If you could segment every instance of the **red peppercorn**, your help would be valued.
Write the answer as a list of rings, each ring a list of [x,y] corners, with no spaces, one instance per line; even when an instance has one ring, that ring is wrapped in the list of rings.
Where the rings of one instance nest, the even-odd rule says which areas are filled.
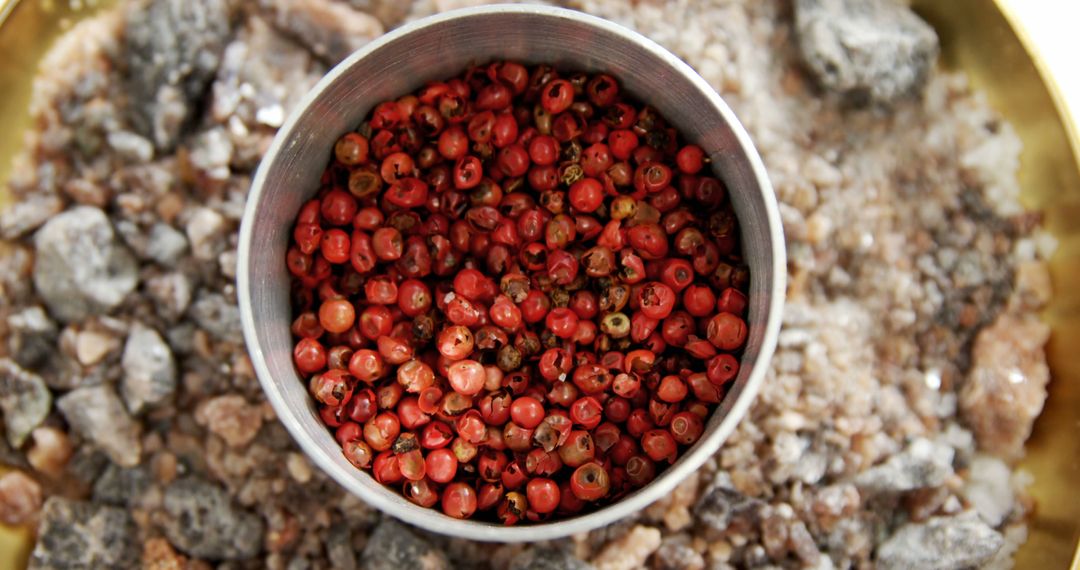
[[[703,317],[709,315],[712,311],[716,301],[714,293],[710,287],[702,285],[695,285],[691,284],[683,292],[682,300],[683,306],[693,317]]]
[[[707,329],[708,340],[719,349],[731,351],[741,348],[747,338],[747,329],[745,321],[736,315],[729,313],[719,313],[709,321]]]
[[[358,439],[352,439],[345,441],[342,445],[343,454],[349,462],[358,468],[365,469],[369,467],[374,459],[374,453],[371,447],[363,441]]]
[[[527,291],[525,299],[520,302],[520,308],[522,312],[522,316],[526,323],[533,324],[544,320],[548,314],[551,305],[548,297],[542,292],[535,289]]]
[[[325,349],[319,341],[309,338],[304,338],[299,341],[294,349],[294,361],[298,369],[303,373],[312,373],[317,372],[325,368],[327,357]]]
[[[587,430],[591,430],[599,424],[603,417],[603,408],[599,401],[594,397],[590,396],[586,396],[575,401],[571,406],[569,411],[572,421]]]
[[[576,468],[594,459],[595,455],[595,447],[593,443],[591,435],[586,430],[573,430],[569,434],[565,442],[556,449],[563,464],[569,467]]]
[[[511,450],[520,453],[527,452],[531,447],[534,430],[520,426],[511,421],[505,424],[503,430],[503,439],[507,447]]]
[[[542,166],[552,165],[557,161],[559,153],[559,144],[554,137],[547,135],[540,135],[530,139],[528,147],[528,153],[532,163]]]
[[[401,399],[397,406],[397,411],[401,425],[406,429],[413,430],[420,428],[430,422],[431,417],[418,408],[418,399],[414,396],[410,396]]]
[[[594,178],[583,178],[576,182],[570,187],[569,198],[571,204],[578,212],[591,213],[598,209],[602,204],[604,197],[604,189],[602,184]]]
[[[469,396],[475,395],[483,389],[486,378],[486,373],[483,367],[480,363],[473,360],[460,360],[453,363],[449,366],[447,377],[450,385],[457,392],[464,395]]]
[[[541,102],[545,111],[552,115],[556,115],[564,111],[569,108],[573,101],[574,95],[574,89],[570,82],[562,79],[557,79],[549,82],[541,91]]]
[[[346,300],[342,299],[336,299],[325,302],[320,306],[319,313],[319,320],[322,327],[326,330],[332,333],[343,333],[353,326],[355,319],[355,310],[352,304]]]
[[[330,224],[340,226],[350,225],[357,210],[357,203],[355,198],[347,192],[340,190],[332,190],[322,199],[320,211],[323,219]]]
[[[576,469],[570,479],[570,489],[577,498],[583,501],[595,501],[607,495],[610,490],[610,477],[607,471],[596,462],[588,462]]]
[[[387,449],[375,457],[372,467],[372,474],[379,483],[387,485],[395,484],[401,482],[403,478],[398,461],[398,457]]]
[[[529,476],[521,460],[513,460],[507,465],[506,469],[502,472],[500,480],[502,484],[506,489],[513,490],[517,490],[527,483]]]
[[[363,433],[366,441],[375,451],[384,451],[390,448],[400,432],[400,423],[397,416],[391,412],[383,412],[374,417],[364,424]]]
[[[341,264],[347,262],[349,258],[350,245],[349,236],[344,230],[333,228],[321,233],[320,251],[324,259],[333,264]]]
[[[637,135],[632,131],[624,129],[618,129],[610,132],[608,136],[608,144],[612,155],[615,159],[622,160],[628,160],[639,143]]]
[[[555,308],[548,313],[545,322],[547,328],[551,333],[560,338],[568,338],[572,337],[576,329],[579,319],[576,313],[567,308]]]
[[[424,449],[438,449],[443,448],[450,444],[454,437],[453,432],[449,426],[441,422],[430,422],[425,425],[421,433],[420,444]]]
[[[441,500],[442,508],[444,513],[454,518],[465,519],[470,518],[475,512],[477,508],[477,497],[475,489],[467,484],[460,482],[454,482],[447,485],[443,492]]]
[[[670,403],[677,403],[682,401],[687,396],[688,390],[686,385],[680,377],[674,375],[670,375],[662,378],[657,390],[656,394],[662,401]]]
[[[523,396],[514,400],[510,408],[510,415],[513,422],[527,429],[534,429],[541,423],[545,415],[545,411],[543,405],[539,400],[527,396]]]
[[[628,481],[633,485],[637,487],[643,486],[651,482],[656,477],[656,466],[654,462],[647,457],[640,455],[634,455],[625,462]]]
[[[739,365],[737,359],[733,356],[729,354],[719,354],[708,361],[706,374],[710,382],[717,385],[722,385],[732,380],[737,376],[739,369]]]
[[[432,507],[438,502],[439,498],[438,494],[435,488],[428,479],[422,479],[417,481],[407,481],[403,486],[402,493],[409,501],[422,507],[428,508]]]
[[[728,287],[722,291],[717,301],[716,306],[717,311],[721,313],[729,313],[740,316],[745,312],[747,304],[747,297],[740,291],[732,287]]]
[[[503,500],[504,490],[501,484],[495,483],[484,483],[478,486],[478,511],[488,511],[498,506]]]
[[[691,445],[697,442],[700,438],[704,430],[704,423],[701,417],[692,412],[687,411],[676,414],[672,419],[670,426],[670,430],[677,443],[685,445]]]
[[[696,145],[686,145],[680,149],[676,156],[676,163],[680,171],[687,174],[697,174],[703,167],[705,158],[703,150]]]
[[[561,499],[559,487],[556,482],[551,479],[538,477],[530,480],[526,486],[526,490],[529,506],[533,510],[542,514],[546,514],[554,511],[558,508]]]
[[[457,325],[446,328],[439,333],[437,340],[437,348],[442,355],[452,360],[459,360],[463,359],[472,353],[474,345],[474,337],[468,327]]]
[[[667,430],[659,429],[654,429],[648,431],[642,435],[642,450],[654,461],[666,460],[670,463],[674,462],[677,455],[677,444],[671,433]]]
[[[610,398],[605,402],[604,407],[603,416],[609,420],[614,422],[621,423],[627,420],[632,409],[632,405],[628,399],[616,396]]]
[[[646,316],[652,319],[663,319],[669,316],[674,308],[676,300],[676,295],[672,288],[662,283],[656,282],[648,283],[638,291],[637,299],[641,312]]]

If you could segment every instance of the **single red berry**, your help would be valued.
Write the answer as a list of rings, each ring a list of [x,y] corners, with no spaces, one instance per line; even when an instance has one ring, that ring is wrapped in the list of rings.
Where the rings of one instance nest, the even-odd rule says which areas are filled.
[[[351,247],[348,233],[340,229],[332,228],[322,233],[320,251],[324,259],[333,264],[343,264],[349,260],[349,254]]]
[[[711,288],[705,285],[701,285],[691,284],[683,291],[682,300],[683,306],[688,313],[695,317],[703,317],[708,315],[713,311],[716,301],[715,296]]]
[[[470,518],[475,512],[477,508],[477,497],[475,489],[466,483],[460,482],[454,482],[447,485],[442,494],[441,502],[443,512],[449,516],[454,518],[465,519]]]
[[[652,429],[642,435],[642,441],[641,445],[644,452],[654,461],[666,460],[672,464],[677,456],[678,451],[676,442],[669,430],[659,429]]]
[[[553,116],[563,112],[570,107],[573,102],[574,94],[574,89],[570,82],[562,79],[557,79],[549,82],[542,88],[541,95],[541,103],[545,111]]]
[[[658,398],[665,402],[672,403],[677,403],[685,399],[688,393],[688,389],[685,383],[679,376],[670,375],[662,378],[656,392]]]
[[[452,451],[445,448],[431,450],[425,459],[426,463],[426,470],[428,478],[437,483],[448,483],[454,479],[458,469],[458,460]]]
[[[731,313],[738,316],[742,316],[746,310],[747,302],[746,296],[740,291],[732,287],[728,287],[721,292],[716,304],[717,311],[723,313]]]
[[[551,479],[538,477],[530,480],[526,486],[526,492],[530,508],[538,513],[545,514],[552,512],[558,508],[561,499],[559,487],[555,481]]]
[[[737,376],[739,369],[739,364],[737,359],[733,356],[729,354],[719,354],[709,360],[707,366],[706,375],[710,382],[717,385],[722,385],[732,380]]]
[[[399,483],[403,480],[403,476],[401,472],[397,456],[387,449],[378,455],[376,457],[372,466],[372,472],[377,482],[387,485]]]
[[[297,343],[294,349],[294,361],[297,367],[301,372],[306,374],[321,371],[326,367],[327,357],[326,351],[322,344],[316,340],[309,338],[304,338]]]
[[[325,302],[320,306],[319,313],[319,320],[322,327],[332,333],[343,333],[352,327],[355,321],[355,309],[349,301],[342,299],[337,299]]]
[[[449,383],[454,390],[459,393],[467,396],[471,396],[480,392],[483,388],[486,378],[486,373],[483,366],[479,362],[472,360],[458,360],[450,365],[448,371],[447,376]]]
[[[547,328],[551,333],[560,338],[568,338],[572,337],[577,327],[579,318],[576,313],[567,308],[555,308],[548,313],[545,322]]]
[[[610,475],[602,466],[595,462],[589,462],[577,468],[572,475],[570,481],[570,489],[577,498],[583,501],[594,501],[605,497],[610,490]]]
[[[676,442],[683,445],[691,445],[697,442],[700,438],[704,430],[704,423],[701,417],[691,412],[687,411],[676,414],[672,419],[669,428]]]
[[[432,507],[438,502],[439,496],[436,489],[429,479],[423,479],[416,481],[407,481],[403,486],[402,493],[409,501],[422,507],[428,508]]]
[[[594,178],[583,178],[576,182],[570,187],[569,196],[570,203],[578,212],[589,213],[596,211],[602,205],[604,197],[604,189],[602,184]]]
[[[707,331],[707,339],[720,350],[732,351],[741,348],[745,342],[748,333],[745,321],[737,315],[730,313],[719,313],[708,322]]]
[[[591,430],[597,426],[601,421],[603,417],[603,408],[600,402],[594,397],[590,396],[586,396],[575,401],[571,406],[569,411],[572,421],[587,430]]]
[[[527,396],[523,396],[514,400],[510,408],[510,416],[515,423],[527,429],[534,429],[541,423],[545,415],[544,405],[538,400]]]
[[[676,156],[676,163],[680,171],[686,174],[696,174],[703,168],[705,157],[703,150],[698,145],[686,145],[679,150]]]

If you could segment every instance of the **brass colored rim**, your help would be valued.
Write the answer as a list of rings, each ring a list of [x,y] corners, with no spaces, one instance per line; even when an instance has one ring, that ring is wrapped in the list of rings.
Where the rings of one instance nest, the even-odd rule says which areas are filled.
[[[18,2],[18,0],[0,0],[0,26],[4,23]]]
[[[1080,113],[1080,108],[1071,109],[1058,81],[1049,68],[1045,58],[1041,56],[1042,51],[1028,29],[1024,26],[1013,7],[1014,2],[1024,0],[993,0],[1025,49],[1032,57],[1030,58],[1048,91],[1058,115],[1064,126],[1071,151],[1076,164],[1080,166],[1080,131],[1074,113]],[[1080,545],[1078,545],[1077,554],[1073,565],[1074,569],[1080,567]]]

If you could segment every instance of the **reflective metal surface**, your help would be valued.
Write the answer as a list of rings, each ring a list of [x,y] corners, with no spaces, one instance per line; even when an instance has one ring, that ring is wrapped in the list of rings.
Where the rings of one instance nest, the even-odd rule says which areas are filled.
[[[388,514],[435,532],[484,541],[531,541],[565,536],[606,525],[637,511],[665,495],[712,456],[746,412],[759,389],[776,343],[786,282],[786,257],[776,201],[762,164],[747,135],[725,103],[689,66],[656,44],[625,28],[578,12],[539,6],[496,6],[455,11],[410,24],[377,40],[336,67],[318,84],[280,130],[255,177],[240,233],[238,291],[245,338],[261,383],[280,420],[311,458],[342,486]],[[702,146],[711,157],[716,172],[725,182],[741,224],[742,240],[751,275],[748,342],[735,385],[708,422],[703,438],[651,484],[599,511],[556,522],[518,527],[453,519],[437,511],[416,506],[350,464],[318,416],[306,388],[294,369],[290,331],[289,278],[284,262],[293,219],[302,204],[314,194],[337,137],[358,125],[375,103],[410,92],[432,79],[447,78],[473,63],[507,59],[588,70],[605,70],[621,80],[624,88],[649,102],[690,140]]]

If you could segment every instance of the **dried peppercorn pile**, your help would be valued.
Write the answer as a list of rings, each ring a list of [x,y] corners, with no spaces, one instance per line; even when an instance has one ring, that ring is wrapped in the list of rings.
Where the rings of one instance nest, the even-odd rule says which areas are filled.
[[[721,181],[707,173],[703,149],[684,142],[656,111],[627,98],[614,78],[497,61],[375,107],[366,123],[338,140],[316,197],[300,209],[286,262],[293,277],[295,362],[348,460],[414,502],[459,518],[482,516],[509,524],[566,516],[610,502],[647,483],[701,437],[706,419],[739,369],[737,355],[745,343],[748,272],[740,257],[737,223]]]

